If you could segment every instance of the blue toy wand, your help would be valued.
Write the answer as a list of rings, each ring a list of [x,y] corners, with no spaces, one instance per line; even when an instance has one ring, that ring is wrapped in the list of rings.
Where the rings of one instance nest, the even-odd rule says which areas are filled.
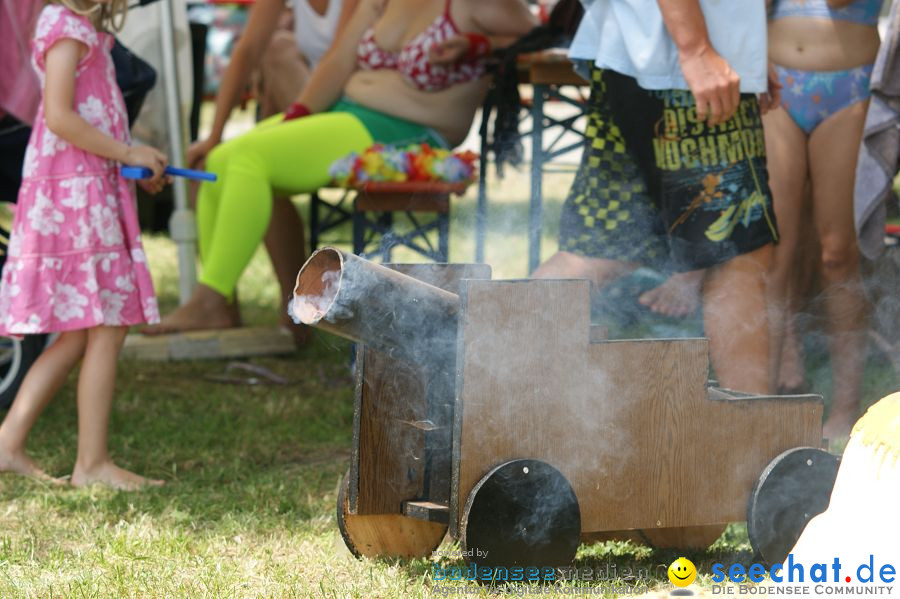
[[[217,181],[217,175],[209,172],[167,166],[164,172],[168,175],[185,177],[189,179],[213,182]],[[129,179],[144,179],[152,177],[152,170],[146,167],[136,166],[122,166],[120,171],[122,176]]]

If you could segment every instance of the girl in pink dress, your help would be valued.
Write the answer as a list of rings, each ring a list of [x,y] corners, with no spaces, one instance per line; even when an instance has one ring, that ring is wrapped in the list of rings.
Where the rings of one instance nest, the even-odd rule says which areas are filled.
[[[0,427],[0,470],[48,478],[25,454],[26,438],[37,418],[81,359],[77,392],[78,422],[78,450],[71,483],[79,487],[97,482],[128,490],[154,482],[114,465],[107,451],[108,422],[114,391],[117,358],[129,325],[158,321],[157,304],[140,239],[133,187],[119,175],[119,163],[150,167],[155,176],[141,184],[151,193],[161,189],[166,157],[154,148],[131,146],[125,105],[116,83],[110,51],[114,38],[105,30],[124,18],[126,0],[63,0],[47,3],[36,24],[31,56],[44,92],[26,153],[22,182],[0,290],[0,333],[10,335],[57,332],[61,334],[31,367],[5,420]]]

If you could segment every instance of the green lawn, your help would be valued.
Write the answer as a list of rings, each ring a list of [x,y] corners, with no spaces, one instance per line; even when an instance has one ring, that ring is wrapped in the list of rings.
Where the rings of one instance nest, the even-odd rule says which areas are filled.
[[[339,480],[349,461],[352,414],[352,390],[348,343],[319,333],[310,347],[287,358],[253,360],[294,382],[285,388],[223,385],[204,380],[204,376],[223,372],[226,362],[166,363],[122,363],[110,438],[115,457],[122,465],[167,481],[166,487],[135,493],[57,488],[11,476],[0,476],[0,597],[426,597],[443,588],[431,580],[431,562],[357,561],[347,554],[337,533],[334,511]],[[525,275],[525,197],[521,185],[498,184],[497,202],[492,205],[489,256],[498,277]],[[69,474],[74,459],[76,422],[74,377],[37,425],[29,446],[37,460],[55,475]],[[663,569],[680,554],[612,541],[579,549],[578,567],[646,569],[651,587],[667,585]],[[243,279],[239,292],[247,323],[276,323],[279,297],[266,258],[260,252]],[[752,561],[744,526],[734,524],[709,552],[688,554],[703,573],[701,585],[708,586],[710,564]],[[145,241],[164,311],[176,303],[175,253],[170,241],[160,236],[149,236]],[[459,202],[453,230],[453,260],[472,260],[472,201]],[[866,400],[872,402],[897,384],[883,360],[874,359],[867,377]],[[545,253],[553,251],[555,233],[552,218],[562,198],[565,181],[551,187]],[[827,391],[828,372],[822,352],[809,353],[816,390]],[[347,241],[346,230],[335,239]]]

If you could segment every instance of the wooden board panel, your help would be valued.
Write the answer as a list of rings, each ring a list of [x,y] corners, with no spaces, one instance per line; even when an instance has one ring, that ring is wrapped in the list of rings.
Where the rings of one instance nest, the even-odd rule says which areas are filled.
[[[532,458],[549,462],[563,473],[576,492],[581,510],[583,532],[701,526],[742,520],[751,487],[767,463],[787,448],[820,443],[822,403],[815,397],[765,398],[750,396],[712,400],[707,397],[708,347],[704,339],[600,341],[589,333],[587,286],[565,281],[497,282],[471,281],[461,295],[453,490],[451,497],[451,534],[457,535],[459,511],[473,485],[493,466],[514,458]]]
[[[401,514],[403,501],[428,497],[446,502],[449,496],[450,444],[453,396],[452,382],[429,380],[429,373],[422,368],[402,361],[369,348],[363,348],[358,354],[357,385],[354,421],[354,443],[351,456],[351,475],[348,495],[350,512],[361,515],[382,514]],[[473,264],[428,264],[388,264],[390,268],[454,293],[458,292],[460,281],[465,278],[491,278],[490,266]],[[435,457],[435,463],[426,463],[426,447],[445,446],[443,452]],[[431,489],[444,486],[443,497],[434,497]],[[455,370],[452,363],[444,367],[451,375]]]
[[[350,466],[355,479],[358,472],[358,489],[351,488],[349,503],[353,513],[362,515],[400,513],[403,500],[421,497],[424,477],[424,460],[426,408],[426,380],[421,368],[398,360],[369,348],[356,354],[362,361],[359,412],[359,433],[353,449],[357,462]]]
[[[612,530],[682,525],[668,524],[659,511],[671,504],[679,508],[684,505],[681,481],[689,485],[695,475],[704,471],[696,467],[691,437],[697,435],[695,413],[698,405],[705,396],[708,371],[706,340],[669,340],[614,341],[592,344],[588,349],[588,377],[594,379],[590,386],[601,391],[603,409],[597,415],[606,434],[593,443],[597,457],[592,461],[597,467],[579,469],[577,492],[581,507],[584,530]]]
[[[296,348],[292,335],[286,330],[280,327],[243,327],[237,328],[200,331],[154,336],[135,334],[128,335],[121,353],[121,358],[139,360],[166,361],[201,359],[216,359],[265,355],[284,355],[296,353]]]
[[[457,362],[457,397],[454,436],[454,474],[451,489],[451,535],[458,536],[459,517],[470,490],[493,467],[514,458],[534,458],[546,461],[561,470],[570,482],[580,448],[590,453],[588,445],[576,435],[590,402],[581,375],[586,368],[589,337],[588,281],[558,281],[522,280],[518,281],[468,281],[462,289]]]

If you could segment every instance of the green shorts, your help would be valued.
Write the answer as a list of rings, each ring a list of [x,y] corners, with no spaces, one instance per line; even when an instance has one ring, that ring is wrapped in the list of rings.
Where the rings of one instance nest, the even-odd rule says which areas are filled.
[[[448,148],[449,146],[440,134],[431,128],[365,107],[346,98],[342,98],[330,108],[328,112],[345,112],[353,115],[363,124],[377,143],[387,144],[398,146],[426,143],[432,147],[439,148]]]
[[[778,235],[768,182],[763,132],[757,99],[752,95],[742,95],[737,113],[727,122],[711,127],[697,119],[692,93],[679,90],[650,91],[640,88],[634,79],[609,70],[591,69],[592,90],[583,158],[577,175],[563,208],[560,225],[560,250],[590,257],[633,262],[673,271],[686,271],[714,266],[778,240]]]

